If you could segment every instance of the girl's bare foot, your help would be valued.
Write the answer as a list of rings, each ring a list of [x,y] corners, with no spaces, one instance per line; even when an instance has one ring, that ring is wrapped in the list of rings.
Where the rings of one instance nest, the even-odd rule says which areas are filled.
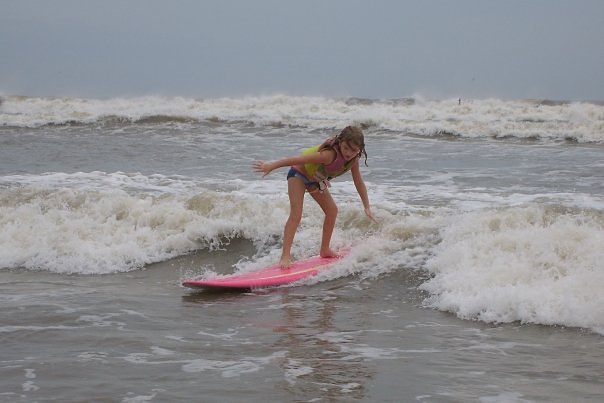
[[[328,250],[321,250],[320,255],[321,257],[326,258],[331,258],[338,257],[339,255],[331,249],[326,249]]]
[[[279,264],[282,269],[286,269],[290,267],[291,265],[291,261],[290,257],[282,257],[280,260]]]

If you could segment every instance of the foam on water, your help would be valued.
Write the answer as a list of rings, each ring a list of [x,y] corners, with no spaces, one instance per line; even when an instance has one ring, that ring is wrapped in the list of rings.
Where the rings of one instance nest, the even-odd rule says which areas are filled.
[[[604,295],[601,291],[604,278],[602,246],[604,242],[604,218],[600,212],[589,212],[533,205],[529,207],[515,207],[476,211],[453,217],[448,224],[441,229],[442,241],[435,250],[435,256],[428,261],[427,268],[434,276],[420,287],[432,295],[427,301],[430,306],[452,312],[462,318],[493,322],[508,322],[517,321],[550,325],[558,324],[590,328],[597,331],[604,323]]]
[[[569,194],[527,195],[493,191],[488,194],[450,187],[446,196],[442,188],[429,185],[413,187],[370,184],[373,210],[381,223],[373,224],[364,216],[352,182],[342,181],[332,189],[338,201],[339,215],[333,238],[333,248],[351,248],[351,253],[334,267],[309,280],[309,284],[348,277],[369,281],[399,271],[419,273],[423,283],[420,288],[429,294],[425,305],[452,312],[462,318],[493,322],[521,322],[584,327],[599,332],[604,328],[602,250],[604,242],[604,218],[601,199],[596,195]],[[224,248],[233,238],[245,238],[253,242],[258,252],[239,261],[232,270],[243,272],[266,266],[278,260],[280,237],[290,208],[286,192],[275,192],[276,181],[228,181],[156,175],[93,172],[87,173],[4,176],[0,184],[0,267],[21,270],[42,270],[60,273],[103,274],[136,270],[150,263],[163,261],[198,250]],[[316,203],[307,203],[293,250],[296,259],[317,255],[323,215]],[[215,276],[208,267],[201,275]],[[441,203],[425,203],[440,196]],[[412,205],[411,196],[423,201]]]
[[[253,199],[248,203],[249,195],[223,193],[194,185],[189,181],[157,178],[164,186],[151,186],[155,181],[147,177],[98,173],[90,174],[5,177],[8,182],[18,181],[21,185],[4,189],[0,201],[0,245],[0,267],[9,268],[21,267],[64,273],[103,274],[137,269],[148,263],[166,260],[199,249],[220,247],[224,241],[235,237],[262,240],[275,231],[283,217],[285,205],[279,210],[269,208],[269,201]],[[271,211],[278,216],[270,220]]]
[[[350,98],[295,97],[275,95],[260,97],[197,99],[176,97],[152,97],[101,99],[5,97],[0,109],[0,126],[19,127],[37,127],[47,125],[86,124],[182,124],[202,122],[214,125],[231,124],[283,127],[301,127],[311,130],[343,127],[353,122],[360,125],[403,135],[464,137],[471,138],[502,138],[539,139],[557,141],[571,140],[583,143],[604,143],[604,105],[593,103],[570,103],[526,100],[508,101],[496,99],[465,100],[459,105],[457,99],[427,100],[420,97],[395,100],[369,100]]]

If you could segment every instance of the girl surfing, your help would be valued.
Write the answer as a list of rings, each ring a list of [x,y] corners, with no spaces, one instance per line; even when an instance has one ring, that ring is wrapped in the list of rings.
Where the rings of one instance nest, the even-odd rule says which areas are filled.
[[[256,161],[253,165],[254,170],[266,176],[275,169],[291,166],[287,176],[290,205],[290,214],[284,229],[282,255],[280,261],[281,267],[286,268],[291,265],[291,249],[296,231],[301,220],[305,192],[308,192],[319,205],[325,214],[320,252],[320,257],[334,257],[338,255],[329,247],[336,220],[338,209],[329,191],[330,180],[347,172],[351,172],[354,184],[363,204],[364,210],[368,218],[378,223],[371,211],[366,187],[360,171],[359,160],[361,156],[365,156],[365,165],[367,165],[367,155],[364,142],[364,136],[360,128],[352,126],[348,126],[338,135],[325,141],[320,145],[304,150],[301,156],[289,157],[271,162]]]

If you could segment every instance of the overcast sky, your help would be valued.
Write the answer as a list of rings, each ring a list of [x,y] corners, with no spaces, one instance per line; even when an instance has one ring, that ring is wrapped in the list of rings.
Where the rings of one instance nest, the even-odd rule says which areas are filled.
[[[107,97],[151,95],[177,95],[195,97],[210,97],[279,94],[323,96],[351,96],[375,98],[397,98],[418,95],[434,98],[544,98],[562,100],[604,100],[604,0],[391,0],[302,0],[97,0],[0,0],[0,95]]]

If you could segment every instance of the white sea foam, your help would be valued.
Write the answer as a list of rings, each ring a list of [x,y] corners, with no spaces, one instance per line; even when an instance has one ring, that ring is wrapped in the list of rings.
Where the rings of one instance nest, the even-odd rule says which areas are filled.
[[[256,199],[250,195],[224,193],[194,186],[184,181],[167,181],[161,189],[149,185],[149,178],[126,178],[121,174],[110,175],[100,173],[86,175],[78,174],[61,179],[61,175],[4,178],[9,182],[17,180],[21,185],[3,191],[0,201],[0,267],[9,268],[21,267],[65,273],[99,274],[132,270],[149,263],[165,260],[198,249],[219,247],[225,238],[243,237],[253,240],[264,239],[275,233],[277,226],[281,226],[286,205],[281,205],[282,211],[269,206],[270,200]],[[193,187],[194,192],[181,191],[188,186]],[[278,215],[270,220],[271,213]]]
[[[333,240],[333,248],[352,248],[351,252],[341,263],[307,281],[313,283],[351,276],[368,280],[400,270],[427,271],[433,277],[420,287],[430,294],[426,305],[454,313],[463,318],[494,322],[516,321],[586,327],[598,332],[604,327],[604,300],[599,286],[604,283],[603,257],[604,225],[601,200],[595,195],[569,194],[525,195],[502,192],[474,193],[454,187],[371,185],[373,210],[381,223],[377,225],[369,222],[363,213],[351,182],[341,181],[333,189],[340,210]],[[259,254],[242,260],[235,265],[234,271],[250,271],[277,261],[280,253],[278,243],[289,209],[287,194],[275,191],[275,181],[222,181],[219,186],[210,180],[152,175],[92,172],[88,173],[5,176],[0,183],[0,267],[53,271],[61,273],[102,274],[134,270],[152,262],[162,261],[200,249],[222,248],[231,238],[246,238],[255,243]],[[307,203],[293,250],[295,258],[308,257],[317,253],[323,216],[317,204]],[[425,201],[435,200],[438,196],[449,201],[443,205],[405,204],[414,197]],[[110,318],[80,318],[97,326],[121,324]]]
[[[222,361],[206,359],[202,358],[188,361],[182,367],[182,372],[193,373],[211,371],[216,371],[221,373],[222,377],[229,378],[238,377],[247,373],[257,372],[274,360],[281,359],[286,356],[286,351],[277,351],[267,356],[261,357],[244,357],[240,360],[236,361]]]
[[[300,360],[289,358],[286,361],[284,372],[284,376],[287,382],[291,385],[296,384],[298,378],[308,375],[312,374],[314,372],[314,368],[303,364],[304,363]]]
[[[129,392],[127,397],[125,397],[120,401],[123,403],[139,403],[148,402],[154,400],[158,394],[167,391],[164,389],[152,389],[152,394],[148,395],[135,395],[135,393],[131,392]]]
[[[531,206],[476,211],[454,217],[442,230],[442,241],[427,266],[434,277],[420,287],[431,294],[427,301],[430,306],[452,312],[462,318],[493,322],[520,322],[584,327],[596,330],[604,324],[604,295],[600,287],[604,282],[604,251],[604,220],[600,213],[577,212],[541,206]]]
[[[237,264],[237,270],[249,271],[278,260],[279,249],[274,247],[290,207],[285,192],[275,193],[275,182],[270,180],[249,182],[235,180],[221,183],[219,190],[212,181],[180,177],[150,176],[135,174],[93,172],[88,173],[5,176],[0,183],[3,189],[0,199],[0,267],[51,271],[60,273],[101,274],[134,270],[153,262],[162,261],[200,249],[221,248],[229,239],[240,237],[254,241],[262,253],[252,260],[243,260]],[[423,240],[434,236],[438,218],[398,215],[399,208],[387,202],[389,196],[380,191],[376,192],[375,213],[382,218],[384,235],[374,234],[381,227],[370,223],[364,216],[351,182],[342,182],[335,191],[340,205],[340,219],[334,235],[334,248],[349,247],[362,239],[366,240],[352,254],[346,265],[330,274],[337,277],[353,273],[362,273],[370,277],[396,269],[403,262],[409,266],[418,265],[428,256],[415,247]],[[306,257],[316,254],[323,215],[318,205],[309,202],[293,249],[296,257]],[[374,271],[366,271],[367,261],[380,254],[387,256]]]
[[[260,97],[197,99],[177,97],[149,97],[102,99],[5,97],[0,110],[0,126],[23,127],[35,127],[47,125],[111,123],[131,123],[154,124],[163,122],[178,123],[204,122],[233,124],[240,123],[264,126],[291,126],[311,129],[331,129],[345,126],[351,122],[402,135],[440,136],[444,135],[474,138],[494,138],[547,139],[557,141],[569,139],[580,142],[604,143],[604,105],[592,103],[561,103],[524,100],[510,101],[495,99],[467,100],[458,105],[458,99],[426,100],[421,98],[394,100],[366,100],[349,98],[296,97],[276,95]]]

